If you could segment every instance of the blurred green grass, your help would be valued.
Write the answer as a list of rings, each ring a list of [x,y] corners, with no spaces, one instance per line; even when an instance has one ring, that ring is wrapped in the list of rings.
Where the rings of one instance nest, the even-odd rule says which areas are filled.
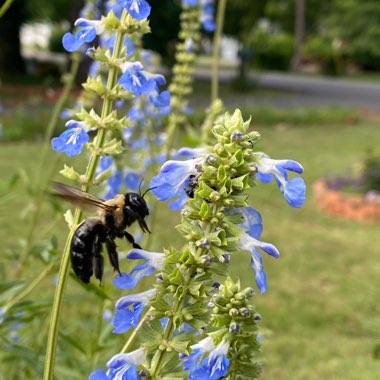
[[[254,128],[263,135],[258,147],[274,158],[289,158],[299,161],[305,168],[304,178],[308,186],[307,202],[301,210],[291,209],[285,202],[275,185],[260,185],[251,193],[251,204],[262,213],[264,224],[262,240],[276,244],[282,256],[277,260],[267,256],[263,258],[269,285],[268,294],[255,296],[254,301],[263,319],[261,324],[264,333],[262,358],[264,363],[263,380],[283,379],[300,380],[340,379],[349,380],[374,380],[379,378],[380,368],[380,358],[374,354],[380,345],[380,288],[378,284],[380,276],[380,241],[379,226],[343,220],[325,215],[316,209],[312,196],[312,183],[322,176],[338,174],[348,171],[364,158],[367,148],[377,147],[380,140],[380,130],[377,124],[361,123],[354,125],[331,124],[321,126],[297,125],[261,126],[255,123]],[[2,174],[0,184],[0,239],[4,251],[10,248],[28,227],[18,216],[29,199],[21,181],[10,191],[7,184],[16,172],[21,169],[32,179],[35,174],[35,165],[41,146],[33,142],[3,143],[0,150],[0,169]],[[161,251],[163,246],[177,245],[172,227],[178,222],[178,215],[160,205],[155,214],[150,245],[151,250]],[[65,326],[70,329],[69,318],[90,320],[94,302],[101,302],[73,284],[69,284],[68,295],[71,303],[65,314]],[[232,258],[231,272],[233,276],[240,275],[244,286],[254,286],[254,277],[249,266],[249,254],[241,253]],[[66,234],[66,224],[62,220],[54,229],[62,248]],[[43,212],[46,216],[41,223],[41,230],[49,225],[49,207],[45,205]],[[40,270],[37,264],[28,268],[30,277]],[[108,267],[106,282],[110,283],[110,272]],[[104,365],[105,359],[101,357],[98,365]],[[128,249],[127,244],[120,244],[121,249]],[[114,346],[109,356],[117,351]],[[51,159],[57,155],[51,152]],[[78,314],[79,306],[83,311]]]

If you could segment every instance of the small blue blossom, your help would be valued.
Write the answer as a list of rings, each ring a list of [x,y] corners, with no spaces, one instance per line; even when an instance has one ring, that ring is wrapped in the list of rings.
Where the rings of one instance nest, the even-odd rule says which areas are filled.
[[[133,171],[128,171],[125,177],[125,183],[128,188],[134,191],[137,191],[141,182],[141,179],[138,173]]]
[[[121,298],[117,301],[116,305],[116,309],[112,323],[114,327],[113,333],[122,333],[129,330],[130,327],[136,327],[138,323],[144,308],[149,302],[150,298],[154,297],[158,291],[155,289],[151,289],[141,293],[128,295]]]
[[[52,139],[51,144],[53,149],[58,152],[65,152],[69,156],[74,156],[80,154],[83,148],[85,143],[89,141],[89,137],[88,132],[90,128],[85,122],[80,122],[73,120],[69,120],[65,125],[68,129],[59,136]]]
[[[266,183],[267,183],[274,177],[281,192],[290,206],[297,208],[301,207],[305,201],[306,193],[306,186],[304,180],[298,176],[288,181],[287,171],[295,172],[299,174],[303,174],[303,167],[298,162],[291,160],[277,160],[271,159],[263,153],[256,153],[260,156],[259,161],[256,166],[258,171],[257,178]]]
[[[141,249],[133,249],[127,253],[127,259],[143,259],[147,262],[138,265],[128,274],[124,273],[118,274],[115,278],[113,282],[114,285],[119,288],[124,289],[134,288],[141,278],[145,276],[149,276],[151,274],[156,270],[159,270],[163,268],[163,263],[165,255],[162,253],[145,251]]]
[[[99,161],[98,168],[100,172],[103,171],[104,171],[110,168],[113,162],[112,156],[108,155],[109,156],[101,156]]]
[[[223,378],[228,372],[229,364],[230,362],[227,356],[229,345],[226,341],[222,341],[218,346],[211,350],[209,356],[204,359],[200,365],[196,365],[196,360],[194,360],[192,364],[189,368],[190,370],[188,378],[190,380],[217,380]],[[198,351],[195,356],[199,361],[201,354],[200,356]],[[188,362],[187,365],[191,365]]]
[[[137,61],[133,62],[125,62],[121,68],[123,73],[119,79],[119,84],[123,86],[127,90],[132,93],[136,95],[149,94],[153,90],[157,89],[157,85],[162,85],[166,83],[165,77],[163,75],[150,73],[144,70],[143,66],[140,62]]]
[[[78,50],[84,44],[92,42],[96,37],[98,35],[103,33],[105,29],[104,26],[100,20],[88,20],[84,18],[79,18],[74,25],[79,28],[79,29],[75,35],[69,32],[64,35],[62,39],[63,47],[69,52],[73,52]]]
[[[110,322],[112,319],[112,315],[113,315],[111,310],[107,309],[106,308],[103,312],[103,320],[107,322]]]
[[[132,120],[136,121],[140,121],[144,119],[145,116],[143,111],[142,109],[135,106],[135,107],[130,108],[128,112],[128,117]]]
[[[146,18],[150,15],[151,8],[149,4],[144,0],[118,0],[118,4],[127,10],[132,17],[138,20],[142,20]]]
[[[198,5],[198,0],[182,0],[183,7],[184,6],[194,6]]]
[[[179,149],[178,150],[174,156],[174,158],[181,158],[190,159],[198,157],[206,152],[205,148],[201,148],[197,147],[198,148],[185,147],[183,147]]]
[[[216,347],[214,343],[212,338],[208,336],[196,344],[192,345],[191,348],[192,352],[188,356],[181,354],[180,357],[184,359],[182,363],[185,370],[188,370],[195,366],[196,366],[200,363],[202,356],[210,352],[211,351]]]
[[[149,97],[150,102],[156,107],[160,108],[167,107],[170,105],[171,96],[169,91],[166,90],[156,95],[152,96]]]
[[[118,194],[120,193],[120,189],[123,183],[123,173],[119,170],[116,167],[114,170],[114,174],[108,179],[107,184],[106,190],[104,196],[105,199],[110,199],[114,197]]]
[[[186,194],[185,189],[191,175],[195,175],[198,173],[197,168],[203,161],[203,157],[197,157],[199,158],[183,161],[168,160],[162,167],[159,174],[152,178],[150,185],[150,187],[155,187],[151,192],[161,201],[165,201],[171,198],[178,197],[177,201],[168,206],[172,209],[176,210],[181,207],[188,197]]]
[[[216,26],[215,22],[214,17],[215,10],[213,4],[213,0],[207,0],[203,2],[201,10],[201,23],[205,31],[209,32],[213,32],[214,31]]]
[[[274,245],[258,240],[263,230],[261,216],[258,211],[250,207],[241,210],[244,220],[244,222],[239,226],[245,228],[246,232],[242,233],[238,242],[238,247],[251,253],[251,266],[255,273],[255,277],[256,283],[262,294],[266,292],[267,288],[267,283],[266,276],[264,271],[262,258],[257,249],[258,247],[268,254],[276,258],[280,257],[280,253]]]
[[[107,374],[105,370],[101,369],[96,370],[90,374],[89,380],[138,380],[138,375],[137,366],[142,364],[144,362],[146,354],[145,349],[140,348],[136,350],[129,353],[123,353],[115,355],[108,361],[107,366],[109,369],[109,374]]]

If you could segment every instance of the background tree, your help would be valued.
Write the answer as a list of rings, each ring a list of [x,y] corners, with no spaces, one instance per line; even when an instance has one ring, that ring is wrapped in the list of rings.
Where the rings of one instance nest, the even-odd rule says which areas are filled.
[[[23,73],[25,68],[20,49],[20,29],[22,24],[27,21],[43,19],[50,19],[54,21],[65,19],[70,20],[74,20],[77,16],[78,11],[83,4],[83,1],[69,0],[39,0],[31,1],[19,0],[13,2],[11,6],[0,20],[0,75],[3,79],[8,74],[19,73]]]

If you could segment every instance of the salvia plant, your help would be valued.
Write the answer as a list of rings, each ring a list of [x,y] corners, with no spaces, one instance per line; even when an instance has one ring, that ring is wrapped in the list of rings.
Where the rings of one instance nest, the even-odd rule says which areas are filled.
[[[261,135],[251,129],[251,119],[244,120],[239,109],[231,113],[225,111],[221,100],[215,99],[207,110],[203,124],[197,128],[199,145],[174,149],[174,132],[187,124],[188,96],[192,90],[194,66],[202,26],[207,32],[215,31],[214,5],[211,0],[182,0],[181,27],[172,81],[167,90],[165,77],[155,71],[142,47],[142,36],[150,31],[148,18],[152,7],[146,0],[115,0],[107,2],[104,16],[93,12],[93,18],[81,17],[76,21],[74,30],[63,37],[63,46],[69,52],[88,55],[93,61],[82,95],[74,109],[65,111],[65,130],[51,140],[51,148],[62,156],[82,156],[87,165],[83,171],[66,163],[60,172],[64,179],[84,191],[98,192],[103,199],[113,198],[126,186],[129,191],[140,191],[142,177],[150,192],[146,195],[153,218],[157,208],[151,206],[155,200],[166,202],[172,213],[178,211],[181,219],[176,229],[182,243],[163,248],[155,238],[156,231],[169,226],[155,223],[150,243],[152,250],[144,249],[137,244],[126,255],[131,269],[114,274],[113,286],[124,294],[116,302],[105,295],[99,308],[105,312],[98,329],[126,337],[124,346],[112,346],[112,356],[99,359],[102,368],[92,368],[88,375],[89,380],[180,379],[254,379],[260,377],[260,316],[252,302],[254,294],[253,281],[261,294],[267,292],[268,284],[263,263],[263,253],[275,258],[280,256],[279,250],[272,244],[262,240],[263,222],[259,211],[252,207],[252,190],[260,183],[275,182],[286,203],[295,208],[301,207],[305,200],[305,184],[301,176],[289,177],[290,173],[302,174],[303,168],[297,161],[273,158],[256,148]],[[70,244],[75,231],[84,219],[82,210],[64,213],[69,229],[56,283],[48,335],[44,369],[44,380],[53,379],[65,290],[70,269]],[[252,286],[245,288],[229,275],[229,265],[245,252],[245,262],[253,268]],[[23,317],[21,310],[19,315],[14,314],[14,321],[8,319],[7,341],[18,341],[18,323]],[[7,308],[0,308],[0,325],[6,321]],[[76,346],[76,337],[67,337],[62,332],[60,337]],[[57,242],[53,241],[51,251],[57,252]],[[97,9],[95,2],[88,2],[91,10]]]

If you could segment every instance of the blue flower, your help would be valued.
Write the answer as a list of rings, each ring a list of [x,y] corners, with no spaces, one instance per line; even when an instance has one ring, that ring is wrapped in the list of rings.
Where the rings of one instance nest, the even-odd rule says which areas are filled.
[[[213,5],[213,1],[208,0],[203,3],[201,11],[201,23],[206,32],[213,32],[215,29],[216,25],[214,19],[214,14],[215,10]]]
[[[127,10],[132,17],[138,20],[142,20],[148,17],[150,13],[151,9],[150,5],[144,0],[118,0],[118,4]]]
[[[198,148],[185,147],[183,147],[179,149],[178,150],[174,156],[174,158],[181,158],[190,159],[198,157],[202,154],[206,153],[206,152],[205,148],[201,148],[197,147]]]
[[[185,190],[190,178],[198,173],[197,169],[203,160],[200,156],[199,158],[183,161],[168,160],[162,167],[159,174],[152,178],[150,185],[150,187],[155,187],[151,192],[161,201],[165,201],[171,198],[178,197],[177,201],[169,204],[169,208],[176,210],[181,207],[188,197]]]
[[[101,369],[97,369],[90,374],[89,379],[90,380],[109,380],[113,379],[113,376],[108,376],[105,370]]]
[[[193,353],[194,353],[193,360],[186,363],[186,369],[190,369],[188,380],[217,380],[222,378],[227,375],[230,361],[227,356],[229,345],[226,341],[222,341],[218,346],[209,351],[209,356],[203,359],[202,363],[200,365],[198,364],[205,351],[205,347],[196,347]],[[208,347],[206,349],[209,350],[212,346],[207,342]],[[195,345],[191,347],[194,348]]]
[[[123,182],[123,175],[121,171],[116,168],[114,169],[114,173],[108,180],[106,190],[104,196],[105,199],[110,199],[114,197],[118,194],[120,193],[120,187],[122,186]]]
[[[117,287],[123,289],[134,288],[141,278],[145,276],[148,276],[158,269],[159,270],[163,268],[163,263],[165,255],[162,253],[145,251],[141,249],[133,249],[128,252],[127,257],[129,259],[143,259],[147,262],[137,265],[129,274],[123,273],[115,277],[113,284]]]
[[[141,108],[139,108],[135,106],[135,107],[130,108],[128,112],[128,117],[132,120],[136,121],[140,121],[144,119],[144,113]]]
[[[192,351],[189,356],[181,354],[180,357],[184,359],[182,363],[185,370],[188,370],[195,366],[197,366],[200,362],[203,355],[208,353],[214,349],[215,349],[215,345],[212,338],[208,336],[196,344],[192,345],[191,348]]]
[[[90,128],[85,122],[81,122],[70,120],[64,125],[69,129],[65,131],[59,136],[52,139],[51,144],[53,149],[58,152],[65,152],[69,156],[74,156],[80,154],[83,148],[85,143],[89,141],[89,137],[88,132]]]
[[[277,160],[271,159],[263,153],[257,153],[259,156],[259,160],[256,166],[258,171],[257,178],[258,178],[265,183],[269,183],[273,175],[281,192],[290,206],[297,208],[301,207],[305,201],[306,186],[304,180],[298,176],[288,181],[287,171],[295,172],[299,174],[303,174],[303,167],[298,162],[291,160]]]
[[[259,212],[251,207],[246,208],[241,210],[244,220],[244,221],[240,226],[244,228],[247,232],[242,233],[238,242],[238,247],[251,253],[251,268],[254,270],[256,283],[262,294],[266,292],[267,288],[267,283],[266,276],[264,271],[262,258],[257,249],[258,247],[268,254],[276,258],[280,257],[280,253],[274,245],[258,240],[261,234],[263,229],[261,216]]]
[[[165,90],[158,94],[149,97],[150,102],[156,107],[160,108],[167,107],[170,105],[171,96],[169,91]]]
[[[74,25],[80,28],[75,35],[69,32],[64,35],[62,39],[63,47],[69,52],[73,52],[77,50],[86,43],[92,42],[96,37],[98,35],[104,32],[105,29],[104,26],[100,20],[88,20],[84,18],[79,18]]]
[[[128,171],[125,177],[125,183],[128,188],[134,191],[137,191],[141,182],[141,179],[137,172],[132,171]]]
[[[198,4],[198,0],[182,0],[182,4],[185,6],[196,6]]]
[[[141,293],[128,295],[121,298],[117,301],[116,305],[116,309],[112,323],[114,327],[113,333],[122,333],[129,330],[130,327],[136,327],[138,323],[144,308],[149,302],[150,298],[154,297],[158,291],[155,289],[151,289]]]
[[[137,366],[142,364],[144,362],[146,355],[145,349],[141,348],[136,350],[129,353],[123,353],[114,355],[108,362],[107,365],[109,369],[109,373],[108,376],[105,370],[99,369],[91,373],[89,380],[138,380],[138,375]]]
[[[136,95],[149,94],[153,90],[157,89],[157,85],[161,85],[166,83],[164,76],[160,74],[153,74],[148,72],[144,70],[143,66],[140,62],[136,61],[134,62],[125,62],[122,67],[123,73],[119,79],[119,84],[123,86],[127,90],[132,93]]]

